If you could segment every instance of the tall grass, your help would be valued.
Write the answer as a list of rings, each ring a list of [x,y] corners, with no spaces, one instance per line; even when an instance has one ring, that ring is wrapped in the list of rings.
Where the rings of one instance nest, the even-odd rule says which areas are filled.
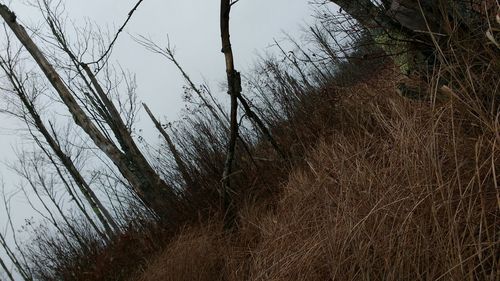
[[[294,168],[282,189],[274,210],[267,210],[259,204],[245,206],[240,212],[240,227],[237,233],[226,234],[212,224],[202,223],[199,227],[187,230],[176,238],[137,280],[429,280],[496,280],[499,275],[499,196],[496,173],[499,166],[498,136],[491,131],[473,132],[470,123],[453,100],[438,104],[408,100],[384,87],[374,89],[360,85],[344,91],[332,130],[310,150],[303,165]],[[380,84],[392,83],[391,76],[380,76]]]
[[[171,186],[185,186],[182,198],[185,207],[175,229],[158,226],[147,216],[131,215],[129,229],[109,243],[76,256],[64,254],[56,268],[37,268],[41,280],[238,280],[497,280],[500,275],[500,222],[500,196],[498,180],[500,130],[499,121],[499,51],[484,34],[485,24],[466,33],[451,33],[447,40],[434,40],[435,62],[421,67],[429,72],[417,78],[403,77],[391,58],[380,55],[381,50],[361,33],[352,35],[355,40],[338,43],[327,41],[347,30],[331,31],[327,23],[313,28],[314,57],[297,43],[293,55],[283,51],[282,57],[263,59],[253,76],[246,77],[246,97],[270,130],[287,157],[283,160],[247,121],[239,144],[234,179],[234,198],[238,216],[237,228],[231,233],[223,231],[217,187],[220,183],[224,158],[226,130],[206,108],[198,106],[195,98],[189,115],[170,130],[194,183],[186,187],[179,175],[173,160],[161,149],[150,153],[158,159],[156,165]],[[425,93],[420,99],[409,99],[401,96],[396,87],[402,82],[418,84]],[[206,87],[204,94],[211,95]]]
[[[377,71],[366,64],[359,66],[366,78],[342,83],[331,78],[302,97],[296,89],[307,86],[299,78],[288,80],[290,69],[267,63],[265,76],[275,78],[276,84],[263,83],[271,97],[261,96],[262,104],[269,104],[271,99],[279,100],[282,106],[277,108],[262,108],[282,144],[288,143],[288,152],[300,147],[302,161],[296,161],[273,201],[250,202],[239,209],[239,229],[233,233],[224,233],[217,219],[201,223],[177,236],[149,266],[131,279],[144,281],[165,280],[497,280],[500,276],[500,198],[498,170],[500,158],[498,51],[494,45],[489,45],[482,26],[465,33],[452,33],[446,42],[435,40],[436,60],[428,73],[413,81],[400,75],[396,66]],[[425,95],[417,100],[403,98],[395,87],[403,81],[424,87]]]

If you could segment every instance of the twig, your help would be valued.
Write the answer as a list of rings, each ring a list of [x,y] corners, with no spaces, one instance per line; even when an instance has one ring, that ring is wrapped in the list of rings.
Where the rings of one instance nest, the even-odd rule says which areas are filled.
[[[113,39],[106,50],[101,57],[97,60],[93,62],[87,63],[88,65],[91,64],[97,64],[101,62],[103,60],[111,53],[114,46],[119,36],[123,31],[126,26],[140,5],[144,0],[139,0],[136,4],[129,12],[127,17],[125,21],[116,33]]]

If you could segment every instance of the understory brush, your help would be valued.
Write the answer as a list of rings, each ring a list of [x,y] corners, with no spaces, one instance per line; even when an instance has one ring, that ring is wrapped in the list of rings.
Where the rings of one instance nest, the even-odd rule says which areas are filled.
[[[460,103],[452,99],[440,104],[409,100],[398,95],[395,90],[383,92],[362,85],[344,90],[342,97],[338,102],[339,111],[331,128],[306,155],[304,163],[293,168],[281,191],[273,210],[265,210],[258,204],[245,206],[240,212],[238,231],[224,234],[220,222],[203,223],[184,232],[175,238],[136,280],[380,280],[495,280],[499,275],[499,199],[497,170],[499,166],[498,131],[475,130],[475,119],[460,111]]]
[[[168,127],[181,157],[174,160],[163,145],[150,152],[155,166],[170,186],[179,186],[179,216],[173,227],[157,224],[151,216],[138,213],[130,214],[122,233],[75,256],[69,255],[60,257],[47,240],[36,247],[46,246],[50,250],[31,253],[31,260],[55,258],[62,262],[49,269],[32,261],[40,280],[187,280],[497,280],[500,275],[500,198],[498,170],[500,164],[499,49],[490,43],[480,28],[469,33],[451,34],[442,42],[435,42],[433,62],[421,67],[428,72],[417,77],[405,77],[393,58],[381,55],[381,49],[362,32],[353,36],[350,49],[327,40],[347,30],[333,31],[325,24],[315,28],[315,56],[325,58],[318,63],[300,48],[291,54],[284,52],[282,57],[263,59],[244,81],[244,98],[269,130],[281,150],[282,156],[247,114],[242,114],[231,192],[237,219],[233,230],[224,229],[221,197],[219,193],[226,149],[227,115],[206,87],[201,91],[195,88],[187,89],[187,96],[197,92],[212,98],[213,104],[204,106],[193,96],[193,106],[183,121]],[[425,95],[412,99],[403,96],[397,88],[402,83],[415,83]],[[340,59],[332,54],[341,54],[347,54],[350,58]],[[179,171],[178,161],[185,164],[185,171]]]

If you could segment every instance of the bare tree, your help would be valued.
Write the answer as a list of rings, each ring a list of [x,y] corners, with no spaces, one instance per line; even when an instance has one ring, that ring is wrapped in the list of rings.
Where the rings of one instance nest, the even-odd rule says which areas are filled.
[[[84,110],[73,93],[68,87],[54,67],[21,25],[16,21],[16,15],[3,4],[0,4],[0,14],[11,30],[34,59],[71,114],[75,122],[90,138],[94,143],[114,164],[123,176],[128,181],[139,197],[149,207],[161,218],[173,219],[173,212],[178,211],[178,202],[175,190],[163,181],[146,159],[133,139],[128,128],[122,119],[118,110],[110,99],[96,76],[88,65],[78,60],[71,50],[52,14],[47,14],[47,20],[54,36],[61,47],[68,55],[73,63],[75,70],[87,87],[88,92],[93,99],[95,109],[104,116],[102,123],[96,125],[95,121]],[[117,143],[112,140],[103,128],[105,125],[110,129]]]
[[[0,56],[0,66],[4,71],[13,89],[12,89],[19,99],[24,107],[26,115],[22,114],[20,117],[26,122],[30,133],[37,144],[51,161],[58,172],[60,172],[58,165],[55,161],[54,156],[62,163],[79,189],[101,223],[106,230],[108,236],[111,236],[118,231],[118,226],[110,214],[77,168],[72,158],[63,151],[60,140],[54,132],[53,126],[51,133],[44,123],[40,115],[35,107],[35,101],[37,94],[31,95],[34,97],[31,98],[21,80],[15,72],[14,67],[15,63],[12,59],[8,60]],[[30,128],[32,122],[34,127],[42,136],[52,151],[54,155],[47,150],[38,138]],[[83,214],[91,221],[92,221],[84,209],[79,206]],[[68,190],[70,191],[69,183],[66,182],[62,173],[60,173],[61,179],[67,183]],[[75,198],[73,198],[74,203],[79,201]],[[27,121],[31,118],[31,122]]]
[[[174,51],[169,41],[166,48],[162,48],[156,44],[151,39],[141,36],[135,39],[137,42],[153,52],[162,55],[174,64],[181,74],[191,90],[195,92],[197,96],[207,108],[226,131],[229,131],[225,122],[230,122],[224,111],[214,101],[214,105],[207,99],[200,88],[196,86],[192,80],[180,64],[176,58]],[[255,125],[262,133],[271,144],[281,158],[286,158],[284,153],[269,130],[261,119],[252,109],[250,105],[241,93],[238,96],[238,100],[242,106],[247,116],[252,120]],[[238,138],[250,157],[252,157],[248,144],[242,137],[240,134]],[[224,120],[219,116],[220,114],[224,119]],[[218,113],[216,109],[218,109]]]
[[[222,186],[221,195],[225,213],[225,219],[224,219],[226,228],[230,228],[234,224],[235,216],[233,203],[231,198],[232,194],[231,185],[231,178],[233,171],[233,162],[235,158],[236,142],[238,135],[238,98],[241,94],[241,77],[239,72],[235,69],[233,53],[231,45],[229,24],[231,7],[239,1],[237,0],[231,3],[231,0],[221,0],[220,17],[220,26],[222,46],[222,51],[225,57],[228,92],[231,101],[230,112],[230,133],[228,143],[226,161],[224,166],[224,170],[222,178]]]

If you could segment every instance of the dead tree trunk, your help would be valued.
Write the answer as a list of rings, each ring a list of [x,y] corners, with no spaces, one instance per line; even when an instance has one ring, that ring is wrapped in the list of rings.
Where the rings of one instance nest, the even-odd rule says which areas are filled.
[[[7,266],[2,258],[0,256],[0,265],[9,279],[9,280],[14,281],[14,279],[12,274],[10,270]]]
[[[9,246],[2,232],[0,232],[0,245],[5,251],[5,252],[17,270],[17,271],[23,280],[27,281],[31,281],[34,279],[33,278],[29,269],[24,266],[27,263],[24,263],[17,258],[14,252]]]
[[[173,156],[177,166],[185,183],[189,189],[194,189],[195,185],[190,175],[189,174],[188,169],[181,157],[175,145],[168,134],[164,129],[161,124],[154,116],[147,105],[143,102],[143,106],[156,128],[164,138]]]
[[[234,60],[230,38],[229,22],[231,6],[236,2],[233,3],[229,0],[221,0],[220,19],[220,24],[222,48],[225,58],[228,89],[228,93],[230,96],[231,103],[230,120],[230,133],[228,143],[227,153],[222,180],[222,186],[221,195],[225,214],[224,219],[224,224],[227,229],[232,227],[234,225],[236,217],[233,201],[232,202],[231,178],[233,171],[233,164],[235,157],[236,143],[238,136],[238,122],[237,117],[238,101],[238,97],[241,93],[241,80],[240,73],[234,69]]]
[[[253,120],[264,136],[269,142],[282,159],[286,159],[286,155],[280,147],[265,124],[264,123],[254,111],[253,111],[248,103],[242,95],[238,95],[238,99],[243,107],[247,115]]]

